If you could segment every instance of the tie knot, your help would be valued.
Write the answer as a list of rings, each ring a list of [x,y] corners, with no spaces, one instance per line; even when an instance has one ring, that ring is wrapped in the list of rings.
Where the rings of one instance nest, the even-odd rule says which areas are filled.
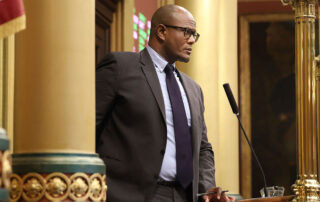
[[[164,68],[165,73],[169,73],[170,71],[173,72],[174,70],[174,66],[168,63],[165,68],[165,70]]]

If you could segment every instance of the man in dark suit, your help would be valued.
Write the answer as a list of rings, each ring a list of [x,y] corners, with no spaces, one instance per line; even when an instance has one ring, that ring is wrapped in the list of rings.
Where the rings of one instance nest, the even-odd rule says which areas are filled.
[[[206,201],[226,201],[235,199],[228,196],[215,186],[213,153],[211,145],[207,139],[206,128],[204,120],[204,114],[203,98],[201,88],[193,80],[183,73],[177,70],[174,63],[178,61],[188,62],[192,50],[192,46],[200,36],[196,31],[196,23],[191,13],[184,8],[174,5],[160,7],[153,15],[150,35],[149,46],[139,53],[133,53],[125,52],[108,54],[97,67],[96,78],[96,148],[107,167],[107,201],[114,202],[185,202],[198,201],[196,194],[202,192],[216,192],[202,197]]]

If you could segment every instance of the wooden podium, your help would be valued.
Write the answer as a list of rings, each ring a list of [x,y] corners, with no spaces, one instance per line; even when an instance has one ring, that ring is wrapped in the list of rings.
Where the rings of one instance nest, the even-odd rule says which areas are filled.
[[[291,201],[294,197],[294,195],[289,195],[291,196],[274,197],[260,198],[256,198],[248,199],[237,201],[238,202],[287,202]]]

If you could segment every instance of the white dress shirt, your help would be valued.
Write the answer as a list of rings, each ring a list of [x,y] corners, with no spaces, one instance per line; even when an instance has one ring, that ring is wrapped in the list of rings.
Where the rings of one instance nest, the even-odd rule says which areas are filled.
[[[173,122],[173,117],[172,110],[166,83],[166,74],[164,70],[168,62],[149,46],[147,46],[148,52],[153,62],[159,80],[164,101],[166,117],[167,135],[167,140],[164,157],[159,177],[159,179],[169,181],[175,181],[176,175],[176,151],[175,138]],[[177,74],[175,70],[174,75],[179,86],[182,97],[187,118],[188,126],[191,127],[191,118],[189,105],[187,97],[185,91]],[[173,66],[176,68],[174,63]]]

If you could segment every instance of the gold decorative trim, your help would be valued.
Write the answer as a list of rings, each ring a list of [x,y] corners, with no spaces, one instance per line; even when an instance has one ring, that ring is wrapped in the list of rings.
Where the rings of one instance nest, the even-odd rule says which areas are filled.
[[[106,193],[103,198],[103,201],[106,201],[107,197],[107,190],[108,188],[106,184],[105,185],[105,189],[104,193]],[[104,175],[102,176],[103,182],[106,182],[106,175]]]
[[[102,175],[97,173],[91,175],[84,173],[75,173],[71,175],[58,172],[47,174],[29,173],[22,176],[22,177],[17,174],[11,174],[10,179],[11,184],[10,191],[10,200],[14,202],[21,200],[21,196],[23,199],[23,201],[39,201],[45,198],[50,201],[62,201],[66,200],[77,201],[106,201],[106,193],[107,189],[106,182],[106,175]]]
[[[62,173],[52,173],[46,177],[46,191],[45,195],[47,199],[54,201],[59,200],[57,201],[61,201],[67,198],[69,194],[70,190],[70,180],[67,176]]]
[[[293,200],[293,202],[308,201],[319,201],[319,196],[318,194],[320,190],[320,185],[318,181],[317,182],[317,177],[316,175],[312,175],[308,176],[309,175],[303,175],[305,176],[300,176],[292,186],[294,192],[296,196]]]
[[[103,197],[103,195],[102,193],[106,191],[106,187],[104,183],[101,175],[97,174],[92,174],[94,175],[90,176],[90,183],[91,185],[90,194],[89,196],[91,200],[96,201],[101,201]]]
[[[88,176],[86,174],[82,173],[76,173],[70,177],[71,183],[71,190],[69,196],[71,199],[76,200],[83,200],[88,199],[90,191],[89,193],[90,180]]]
[[[25,201],[39,201],[44,196],[45,192],[45,181],[43,177],[39,174],[35,173],[29,173],[22,178],[23,184],[23,191],[22,196]]]
[[[10,192],[10,196],[11,202],[16,202],[21,197],[22,193],[22,189],[23,185],[22,180],[17,174],[11,174],[10,179],[11,179]]]

